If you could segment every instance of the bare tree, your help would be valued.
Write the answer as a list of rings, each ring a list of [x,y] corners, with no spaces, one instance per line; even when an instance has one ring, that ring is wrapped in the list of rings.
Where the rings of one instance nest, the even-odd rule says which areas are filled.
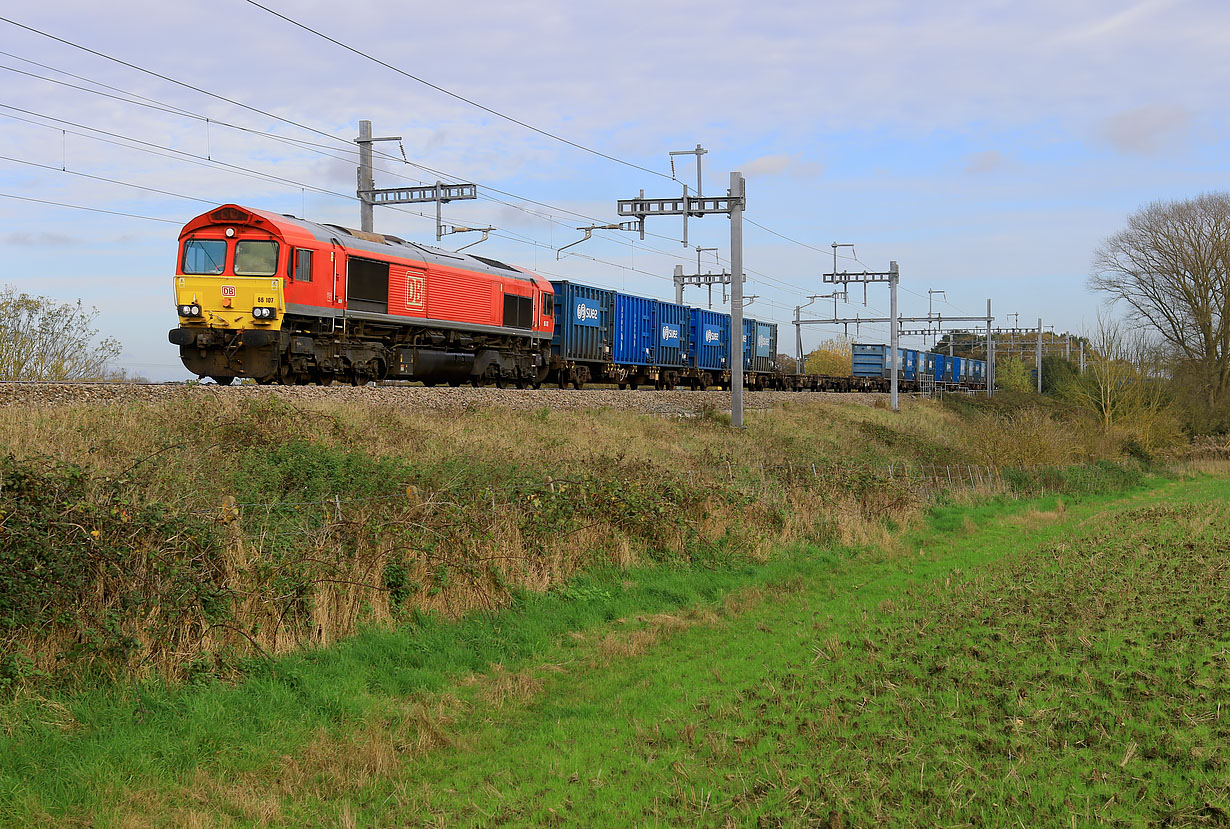
[[[1132,320],[1148,325],[1158,333],[1176,359],[1200,379],[1207,402],[1211,406],[1230,389],[1230,193],[1210,193],[1185,201],[1152,203],[1128,218],[1128,227],[1106,240],[1096,252],[1089,287],[1129,306]]]
[[[1061,394],[1091,412],[1096,418],[1103,434],[1118,429],[1133,435],[1142,447],[1151,451],[1174,433],[1177,428],[1166,390],[1167,373],[1159,350],[1146,330],[1128,327],[1119,321],[1107,318],[1099,314],[1095,330],[1090,338],[1091,346],[1086,374],[1071,376],[1060,390]]]
[[[111,376],[106,364],[120,353],[120,343],[113,339],[96,340],[98,332],[93,326],[98,310],[84,308],[79,300],[74,303],[63,303],[48,297],[35,297],[7,286],[0,291],[0,380],[65,380],[104,379]]]

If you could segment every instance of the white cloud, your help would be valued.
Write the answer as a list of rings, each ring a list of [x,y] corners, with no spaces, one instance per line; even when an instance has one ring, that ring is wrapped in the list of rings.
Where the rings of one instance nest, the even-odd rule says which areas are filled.
[[[1006,161],[1005,157],[997,150],[992,149],[971,154],[965,157],[965,171],[972,174],[982,174],[990,172],[1002,167]]]
[[[1104,119],[1098,127],[1098,137],[1120,152],[1146,155],[1155,154],[1182,141],[1189,130],[1193,114],[1180,108],[1163,105],[1147,105],[1113,115]]]

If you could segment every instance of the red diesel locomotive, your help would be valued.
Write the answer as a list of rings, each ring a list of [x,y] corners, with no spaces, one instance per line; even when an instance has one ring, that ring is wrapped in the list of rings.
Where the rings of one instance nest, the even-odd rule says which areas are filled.
[[[335,378],[356,384],[385,379],[419,380],[430,386],[441,382],[527,386],[542,384],[549,370],[554,308],[552,284],[539,275],[492,259],[427,247],[392,236],[360,231],[227,204],[191,220],[181,232],[175,289],[180,325],[168,334],[189,371],[225,384],[237,377],[251,377],[262,383],[331,383]]]

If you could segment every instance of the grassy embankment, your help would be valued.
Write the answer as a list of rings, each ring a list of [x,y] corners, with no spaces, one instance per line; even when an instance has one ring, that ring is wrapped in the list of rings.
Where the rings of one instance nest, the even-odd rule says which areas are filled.
[[[0,409],[0,602],[0,692],[66,683],[225,674],[247,658],[330,644],[365,626],[393,626],[434,611],[450,617],[506,605],[523,591],[540,592],[596,565],[720,566],[765,558],[785,543],[882,539],[887,522],[907,522],[929,498],[901,474],[902,464],[986,464],[969,420],[930,404],[913,404],[900,414],[844,404],[799,405],[750,416],[746,432],[731,432],[718,414],[680,421],[617,411],[577,412],[482,410],[451,414],[406,411],[393,405],[335,404],[326,399],[293,405],[275,394],[241,398],[199,391],[176,401],[126,405]]]
[[[1230,684],[1229,480],[1223,477],[1151,482],[1130,492],[940,507],[914,530],[874,545],[797,548],[765,563],[726,568],[600,567],[546,594],[522,594],[512,608],[450,624],[433,617],[391,631],[369,630],[335,647],[269,662],[236,685],[204,681],[180,688],[84,692],[11,703],[0,750],[4,815],[14,822],[193,823],[408,825],[583,823],[750,824],[764,817],[790,825],[858,825],[1162,823],[1193,826],[1225,820],[1230,806],[1226,753],[1230,730],[1220,691]]]

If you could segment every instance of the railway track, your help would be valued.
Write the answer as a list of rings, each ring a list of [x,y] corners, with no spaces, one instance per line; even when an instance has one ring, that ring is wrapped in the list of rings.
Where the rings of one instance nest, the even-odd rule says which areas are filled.
[[[236,385],[225,388],[211,384],[155,383],[106,383],[0,382],[0,407],[27,406],[107,405],[189,399],[206,399],[269,396],[307,403],[322,401],[406,407],[430,411],[461,411],[478,408],[577,410],[608,408],[658,415],[683,415],[730,409],[730,392],[717,391],[667,391],[602,389],[566,390],[553,389],[523,390],[488,387],[431,388],[403,385],[344,387]],[[752,409],[767,409],[789,402],[832,400],[870,405],[884,394],[762,391],[745,393],[745,405]]]

